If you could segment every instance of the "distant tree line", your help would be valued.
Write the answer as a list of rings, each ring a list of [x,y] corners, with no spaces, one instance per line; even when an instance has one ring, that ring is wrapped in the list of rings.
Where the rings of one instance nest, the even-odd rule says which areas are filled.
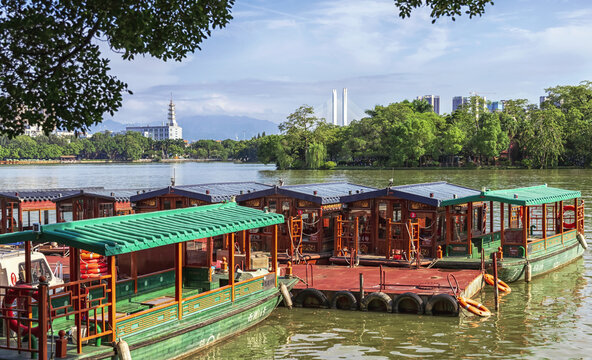
[[[12,139],[0,136],[0,159],[56,159],[63,155],[73,155],[79,158],[129,161],[143,159],[185,158],[250,162],[275,163],[279,169],[329,169],[338,166],[389,167],[470,166],[492,165],[544,168],[560,166],[592,167],[592,82],[586,81],[574,86],[559,86],[546,89],[548,98],[541,106],[530,104],[524,99],[505,101],[503,110],[492,113],[486,110],[484,98],[475,97],[451,114],[436,115],[426,101],[415,100],[376,106],[365,112],[367,116],[346,126],[335,126],[315,116],[313,108],[304,104],[279,125],[280,135],[261,134],[248,140],[201,140],[188,144],[181,140],[154,141],[136,132],[121,134],[98,133],[89,138],[59,137],[54,135],[37,137],[19,136]]]
[[[247,162],[257,162],[257,143],[264,135],[259,135],[250,140],[239,141],[229,140],[220,141],[210,140],[200,140],[188,145],[182,140],[167,140],[157,141],[147,138],[136,132],[128,132],[124,134],[113,134],[107,133],[97,133],[89,138],[77,138],[73,136],[62,137],[54,135],[31,137],[23,135],[10,139],[6,137],[0,137],[0,159],[11,159],[15,160],[30,159],[58,159],[63,155],[75,156],[80,159],[96,160],[129,161],[144,159],[157,160],[175,158],[188,158],[210,160],[237,160]]]
[[[366,112],[367,116],[346,126],[335,126],[315,117],[313,107],[303,105],[292,114],[280,125],[281,135],[272,135],[261,139],[258,150],[258,159],[263,162],[275,162],[279,169],[296,168],[331,168],[337,165],[354,166],[405,167],[503,165],[542,168],[561,166],[592,166],[592,82],[585,81],[575,86],[559,86],[546,89],[548,99],[540,106],[529,104],[526,99],[507,100],[501,112],[487,112],[484,99],[475,97],[451,114],[440,116],[434,113],[427,102],[418,100],[393,103],[386,106],[378,105]]]

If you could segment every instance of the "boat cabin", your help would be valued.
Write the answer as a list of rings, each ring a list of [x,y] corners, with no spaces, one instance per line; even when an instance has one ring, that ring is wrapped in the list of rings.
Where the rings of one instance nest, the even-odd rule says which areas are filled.
[[[212,342],[213,331],[219,339],[250,326],[269,314],[279,301],[276,241],[272,242],[270,268],[253,269],[248,258],[240,268],[233,246],[228,246],[229,255],[226,268],[215,270],[213,266],[213,238],[220,236],[231,245],[238,234],[262,227],[273,227],[277,236],[277,225],[284,222],[283,216],[241,206],[233,202],[142,214],[101,218],[45,225],[30,231],[0,235],[0,244],[25,240],[25,281],[12,286],[0,286],[0,294],[3,298],[1,321],[12,330],[5,330],[0,341],[0,359],[18,351],[38,353],[38,358],[46,359],[55,342],[55,348],[67,347],[67,354],[100,358],[117,356],[109,342],[122,339],[129,343],[134,358],[150,358],[154,351],[165,349],[166,356],[176,356]],[[41,278],[38,286],[33,286],[31,244],[39,242],[58,242],[70,247],[70,279],[63,284],[50,286]],[[159,251],[163,258],[158,268],[142,265],[151,250]],[[74,343],[60,342],[61,330],[73,333]],[[245,249],[250,249],[248,236]]]
[[[110,190],[98,189],[96,190],[81,190],[77,193],[71,194],[66,194],[52,200],[55,204],[57,222],[73,221],[113,216],[126,215],[133,213],[129,197],[137,193],[133,190]]]
[[[342,197],[354,194],[360,194],[376,191],[375,188],[349,183],[341,182],[337,183],[328,183],[276,186],[270,189],[245,195],[237,199],[243,205],[282,214],[288,221],[279,227],[278,250],[284,258],[304,257],[309,261],[314,261],[320,257],[328,259],[333,251],[335,233],[334,222],[341,215],[344,208]],[[266,229],[262,229],[262,234],[252,233],[252,242],[256,243],[258,238],[266,239]],[[261,241],[262,250],[270,246],[265,241]]]
[[[428,258],[435,257],[438,245],[444,245],[446,234],[446,205],[449,200],[479,194],[479,191],[445,182],[426,183],[396,186],[370,192],[349,195],[342,198],[347,210],[343,217],[337,220],[339,229],[333,260],[338,261],[340,257],[347,258],[354,250],[357,256],[367,257],[370,262],[386,260],[390,262],[401,261],[407,263],[417,258],[417,249],[421,249],[421,257]],[[482,206],[475,204],[474,211],[477,218],[483,220],[485,215]],[[459,212],[467,212],[467,208],[459,204]]]
[[[446,209],[446,216],[450,225],[446,240],[445,255],[449,257],[462,256],[472,258],[480,258],[482,250],[487,258],[501,248],[504,258],[529,258],[537,254],[542,254],[551,250],[577,244],[576,235],[584,233],[584,207],[580,192],[541,185],[521,188],[500,190],[487,190],[475,195],[450,201]],[[460,203],[466,204],[469,211],[478,205],[489,209],[489,220],[482,231],[475,231],[475,223],[483,219],[469,216],[458,209]],[[458,233],[467,235],[460,237]]]
[[[100,187],[96,188],[74,189],[71,188],[67,189],[62,188],[41,190],[26,190],[4,191],[0,192],[0,204],[1,216],[0,233],[7,233],[32,229],[33,223],[46,224],[57,223],[56,204],[52,201],[61,197],[73,195],[83,190],[92,191],[99,191],[104,189]]]

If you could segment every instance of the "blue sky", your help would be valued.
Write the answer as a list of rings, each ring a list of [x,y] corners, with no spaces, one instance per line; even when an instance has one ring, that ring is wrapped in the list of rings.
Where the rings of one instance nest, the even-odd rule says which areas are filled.
[[[350,117],[359,118],[365,109],[428,94],[441,95],[441,112],[450,112],[452,97],[476,92],[490,100],[525,98],[536,104],[547,87],[573,84],[592,79],[592,21],[592,2],[583,0],[496,0],[481,18],[460,17],[455,21],[440,19],[432,25],[427,8],[416,10],[409,19],[400,19],[392,0],[281,0],[238,0],[232,11],[234,18],[225,29],[218,30],[203,44],[202,49],[180,63],[141,58],[127,63],[111,52],[113,73],[128,84],[134,95],[125,97],[122,108],[113,119],[123,123],[151,123],[166,120],[167,105],[172,92],[179,118],[218,114],[253,117],[280,123],[301,104],[313,105],[320,116],[329,117],[328,106],[332,89],[348,88]]]

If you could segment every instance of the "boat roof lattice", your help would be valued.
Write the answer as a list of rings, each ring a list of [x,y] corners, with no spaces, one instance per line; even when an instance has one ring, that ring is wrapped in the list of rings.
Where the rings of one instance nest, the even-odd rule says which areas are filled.
[[[0,235],[0,244],[23,241],[46,242],[55,242],[107,256],[117,255],[183,242],[283,223],[285,218],[281,214],[267,213],[256,209],[239,206],[235,202],[226,203],[147,213],[93,219],[47,225],[43,225],[39,234],[32,231],[4,234]]]
[[[523,206],[539,205],[573,199],[581,197],[581,192],[578,191],[549,187],[545,184],[543,185],[535,186],[511,189],[497,190],[489,190],[479,193],[479,195],[471,196],[457,203],[463,202],[486,201],[492,201],[516,205]]]

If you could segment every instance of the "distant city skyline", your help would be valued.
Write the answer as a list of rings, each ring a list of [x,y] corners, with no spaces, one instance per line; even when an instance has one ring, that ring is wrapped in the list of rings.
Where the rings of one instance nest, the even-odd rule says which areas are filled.
[[[349,105],[365,109],[414,98],[418,95],[432,93],[440,96],[440,113],[451,113],[453,96],[469,96],[471,92],[487,94],[488,98],[509,99],[524,98],[537,105],[546,88],[561,85],[575,85],[584,80],[592,80],[592,47],[584,46],[592,33],[592,3],[585,1],[524,0],[517,2],[499,2],[487,7],[484,16],[471,19],[464,15],[453,21],[444,17],[432,25],[428,9],[422,8],[413,12],[410,18],[400,19],[392,1],[319,0],[315,2],[256,0],[235,3],[232,13],[234,18],[225,29],[217,30],[203,43],[202,50],[181,62],[166,62],[140,57],[131,62],[122,61],[119,54],[109,53],[108,44],[98,43],[112,61],[110,65],[114,74],[127,83],[134,94],[124,96],[123,106],[113,119],[122,123],[140,123],[165,118],[168,95],[174,91],[176,105],[183,110],[183,117],[191,118],[200,115],[246,116],[280,123],[301,105],[308,104],[319,110],[330,97],[331,89],[348,88]]]

